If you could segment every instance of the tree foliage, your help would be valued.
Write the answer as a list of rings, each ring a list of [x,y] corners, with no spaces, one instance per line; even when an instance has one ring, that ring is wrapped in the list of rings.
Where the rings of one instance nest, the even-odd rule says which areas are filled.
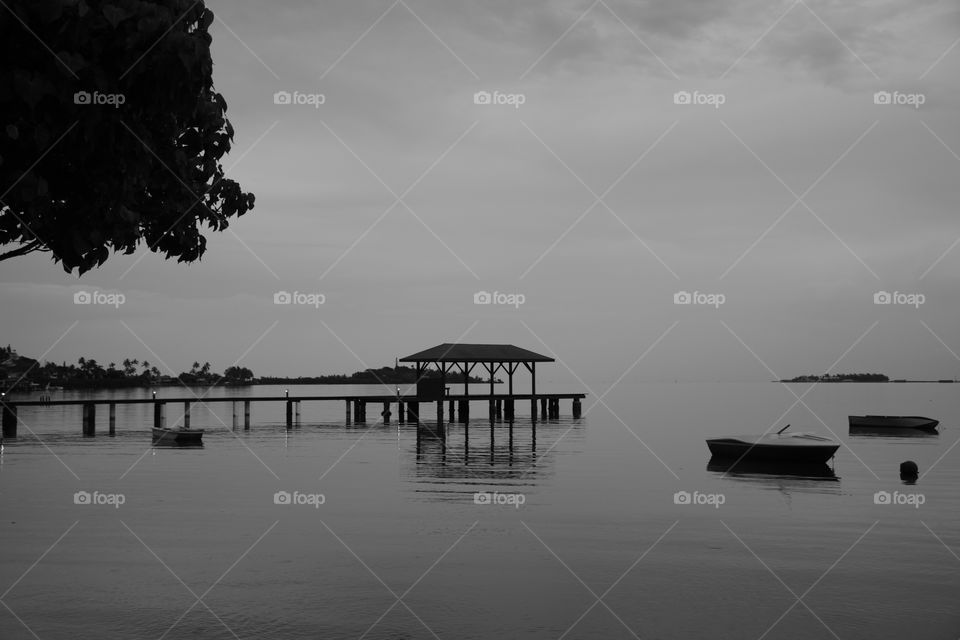
[[[202,0],[6,0],[0,8],[0,149],[0,237],[0,260],[36,251],[49,251],[67,272],[84,272],[105,262],[112,252],[133,253],[142,240],[153,251],[185,263],[200,259],[205,250],[204,228],[222,232],[233,217],[242,215],[254,206],[254,197],[224,175],[221,160],[231,147],[234,131],[226,116],[227,102],[213,88],[209,27],[215,18]]]
[[[250,382],[254,377],[253,372],[248,368],[234,365],[227,368],[224,373],[224,377],[228,382],[243,383]]]

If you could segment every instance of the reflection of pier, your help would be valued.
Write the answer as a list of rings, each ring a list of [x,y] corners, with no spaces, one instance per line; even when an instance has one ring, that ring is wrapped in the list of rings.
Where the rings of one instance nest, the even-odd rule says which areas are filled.
[[[500,422],[472,421],[456,424],[437,424],[426,422],[416,426],[416,475],[420,477],[469,480],[512,479],[531,476],[538,473],[538,468],[556,440],[571,427],[565,422],[541,422],[525,419],[521,422]],[[576,419],[572,428],[580,430]]]

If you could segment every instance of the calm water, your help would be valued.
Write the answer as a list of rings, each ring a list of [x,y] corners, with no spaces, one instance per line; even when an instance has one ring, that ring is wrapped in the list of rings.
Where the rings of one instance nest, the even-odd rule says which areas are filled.
[[[97,438],[81,438],[79,408],[21,409],[20,441],[7,443],[0,459],[0,603],[0,638],[434,638],[760,638],[956,638],[960,632],[960,458],[960,402],[955,385],[820,385],[799,403],[779,384],[622,384],[578,420],[571,420],[569,402],[562,403],[560,420],[532,424],[527,416],[490,428],[477,404],[470,425],[452,424],[444,430],[343,424],[343,403],[304,404],[301,428],[284,429],[282,404],[254,406],[252,430],[232,432],[229,404],[193,412],[193,425],[209,428],[203,450],[150,449],[149,407],[118,408],[118,436],[107,437],[103,408]],[[817,415],[845,442],[826,478],[732,474],[708,466],[707,436],[764,431],[773,424],[826,432]],[[930,415],[945,426],[936,438],[848,437],[846,415],[865,412]],[[122,494],[122,506],[73,504],[76,491]],[[897,464],[915,459],[924,475],[914,487],[900,483]],[[274,504],[276,491],[299,492],[300,499],[324,504]],[[496,492],[511,504],[474,504],[475,492]],[[878,490],[923,504],[874,504]],[[680,490],[722,505],[673,503]],[[298,388],[296,394],[341,394],[348,387]],[[212,393],[279,394],[274,387]],[[161,394],[182,396],[184,390],[164,389]]]

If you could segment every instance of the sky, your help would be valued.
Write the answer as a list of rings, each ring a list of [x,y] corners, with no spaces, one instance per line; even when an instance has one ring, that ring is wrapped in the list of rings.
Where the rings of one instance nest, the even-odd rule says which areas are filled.
[[[236,135],[226,173],[256,195],[256,208],[222,233],[208,235],[208,250],[201,263],[178,265],[142,248],[81,277],[66,274],[43,253],[0,263],[0,341],[29,356],[53,361],[147,359],[166,373],[188,370],[193,361],[209,361],[217,372],[238,363],[261,375],[319,375],[393,364],[394,359],[443,342],[510,343],[558,358],[557,364],[541,368],[537,379],[578,385],[651,380],[756,381],[813,373],[861,371],[928,379],[960,377],[960,117],[960,6],[950,2],[684,1],[550,0],[508,1],[343,0],[299,1],[207,0],[217,19],[212,26],[215,88],[225,96]],[[77,293],[98,294],[91,304],[74,304]]]

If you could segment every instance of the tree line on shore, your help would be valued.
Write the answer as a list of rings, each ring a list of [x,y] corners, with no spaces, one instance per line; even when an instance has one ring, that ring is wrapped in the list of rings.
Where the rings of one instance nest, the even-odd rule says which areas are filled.
[[[74,363],[41,362],[35,359],[19,355],[10,345],[0,348],[0,368],[4,381],[3,387],[8,391],[13,390],[14,385],[19,389],[59,387],[68,388],[97,388],[151,386],[170,384],[210,385],[215,384],[245,384],[254,381],[253,371],[245,367],[235,366],[227,367],[222,374],[213,372],[209,362],[194,362],[189,370],[175,375],[165,375],[154,365],[147,360],[125,358],[120,364],[111,362],[105,366],[94,359],[81,357]]]
[[[53,388],[76,389],[138,387],[178,385],[311,384],[414,384],[417,380],[416,369],[404,366],[370,368],[347,375],[339,374],[305,377],[268,376],[257,378],[249,368],[235,365],[226,368],[222,374],[213,372],[210,362],[194,362],[189,370],[175,375],[166,375],[147,360],[125,358],[121,363],[111,362],[104,366],[94,359],[81,357],[74,363],[41,362],[35,359],[20,355],[9,345],[0,349],[0,386],[5,392]],[[447,380],[451,383],[462,383],[465,377],[459,373],[448,373]],[[423,377],[439,377],[439,371],[428,370]],[[481,383],[484,379],[470,376],[470,382]]]

